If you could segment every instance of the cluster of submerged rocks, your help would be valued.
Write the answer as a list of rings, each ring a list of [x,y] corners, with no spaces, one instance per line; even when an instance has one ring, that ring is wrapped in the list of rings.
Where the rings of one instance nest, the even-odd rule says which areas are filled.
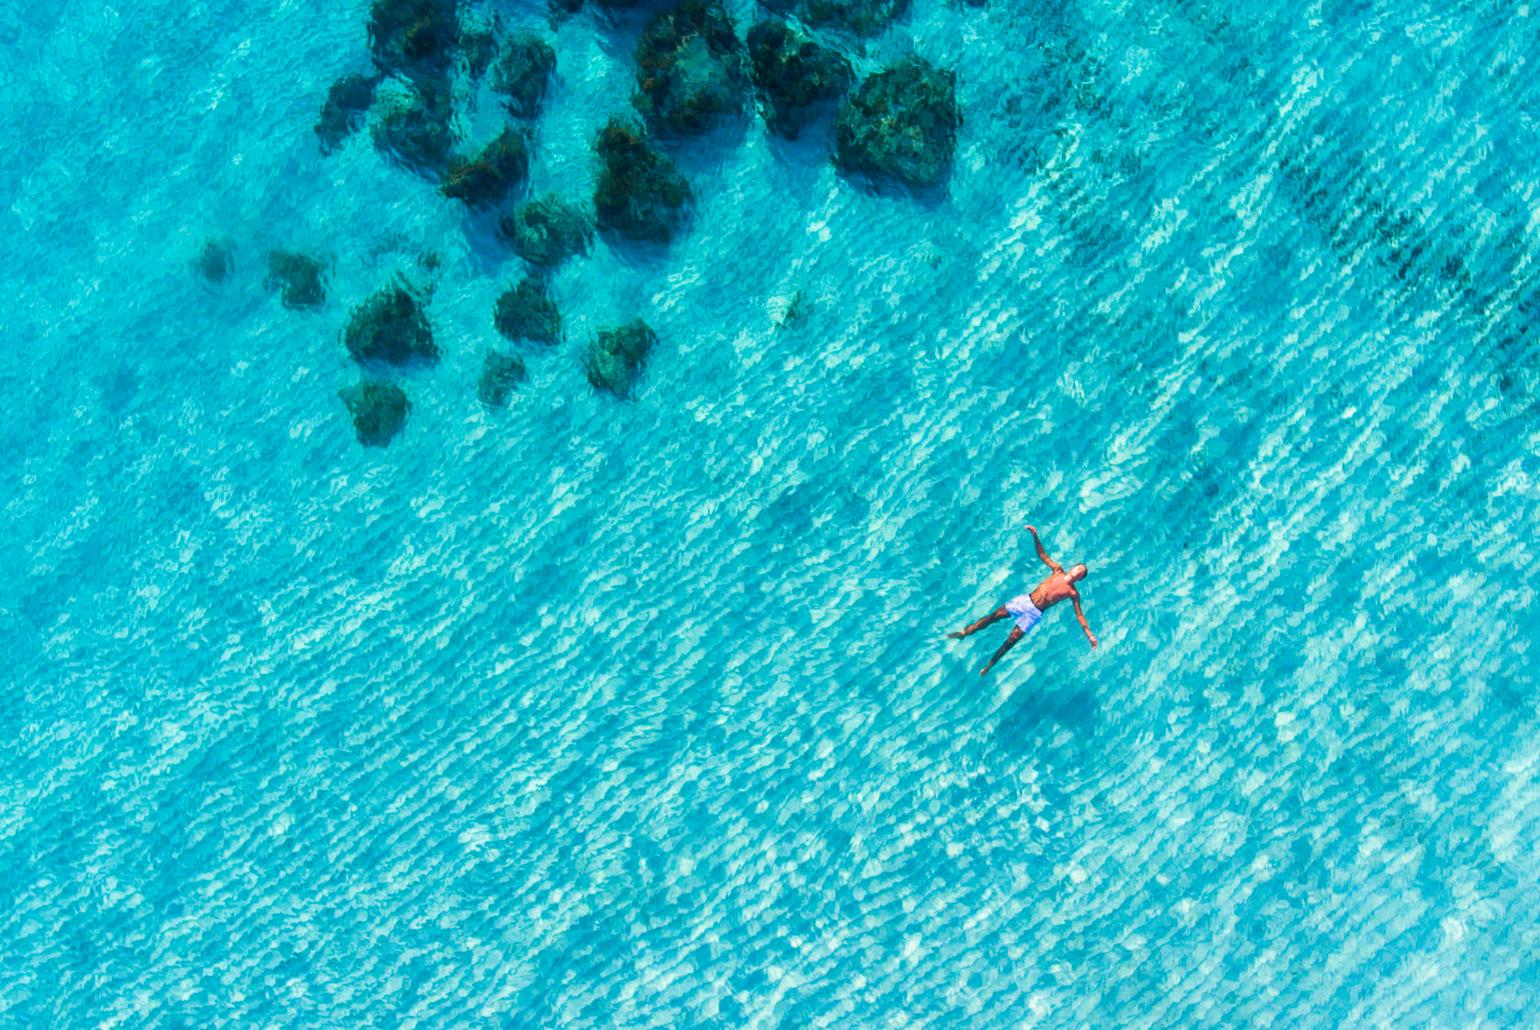
[[[651,15],[637,39],[631,112],[612,115],[593,141],[598,176],[590,203],[556,193],[525,198],[534,133],[558,65],[555,49],[535,31],[505,32],[497,19],[479,19],[464,10],[461,0],[373,0],[367,26],[373,70],[340,76],[325,95],[314,130],[323,153],[332,153],[366,127],[375,148],[388,159],[437,183],[442,196],[494,218],[498,234],[531,270],[500,295],[490,315],[495,330],[511,344],[548,348],[563,341],[562,314],[550,293],[547,276],[564,262],[590,253],[596,229],[614,240],[666,246],[688,225],[695,200],[691,185],[669,151],[757,108],[771,134],[793,140],[816,125],[832,125],[833,161],[842,175],[918,188],[938,186],[949,176],[960,118],[953,73],[917,56],[904,57],[860,76],[842,49],[847,40],[883,31],[907,9],[908,0],[760,0],[769,13],[741,35],[720,0],[683,0]],[[402,280],[387,284],[353,308],[342,340],[363,376],[339,394],[362,444],[383,447],[400,431],[412,407],[394,372],[440,359],[423,293]],[[657,339],[645,321],[635,319],[594,334],[581,356],[586,376],[595,389],[628,398]],[[291,250],[270,253],[267,283],[290,309],[314,308],[325,302],[325,264]],[[468,147],[457,133],[456,99],[482,81],[508,117],[494,138]],[[523,355],[495,348],[485,355],[476,395],[487,406],[503,407],[528,376]],[[226,243],[211,240],[196,261],[203,275],[217,282],[231,267]],[[655,7],[641,0],[594,0],[608,18],[616,10]],[[583,0],[552,0],[553,19],[575,13]]]
[[[842,171],[890,177],[915,186],[934,186],[945,180],[955,147],[955,132],[961,118],[954,91],[955,75],[949,70],[940,70],[918,56],[909,56],[867,77],[840,108],[835,125],[835,159]]]
[[[400,278],[365,299],[352,310],[342,338],[350,356],[365,372],[359,382],[338,392],[352,417],[358,441],[366,446],[387,446],[403,426],[412,406],[402,388],[387,377],[388,370],[416,364],[435,365],[441,356],[424,309],[422,293]]]
[[[497,22],[472,22],[457,0],[374,0],[367,27],[374,72],[343,75],[329,88],[314,128],[323,153],[332,153],[367,125],[374,147],[392,162],[436,182],[443,197],[495,215],[498,234],[534,271],[508,288],[493,306],[492,325],[511,344],[555,345],[563,339],[562,318],[545,278],[566,260],[589,253],[597,227],[637,239],[664,240],[677,226],[690,190],[671,163],[648,145],[625,148],[623,128],[596,148],[608,156],[610,204],[596,203],[594,217],[580,204],[554,193],[520,199],[529,172],[533,122],[539,117],[556,68],[555,48],[533,31],[504,34]],[[403,427],[412,406],[395,376],[406,369],[437,364],[440,354],[426,310],[427,292],[399,278],[369,296],[352,310],[342,339],[362,374],[359,381],[339,392],[361,444],[385,447]],[[595,335],[582,362],[595,387],[628,397],[654,335],[638,320]],[[465,147],[455,132],[456,76],[473,84],[482,78],[509,118],[493,138],[478,147]],[[495,348],[486,352],[476,387],[478,399],[490,407],[504,407],[529,374],[523,355]],[[269,275],[290,307],[313,306],[300,256],[274,252]],[[217,268],[217,254],[202,260]]]
[[[955,97],[955,75],[918,56],[905,57],[868,74],[851,93],[857,79],[851,62],[835,47],[821,43],[786,18],[772,16],[756,22],[741,41],[732,20],[718,0],[686,0],[650,19],[636,46],[637,89],[632,102],[648,130],[663,141],[698,135],[743,112],[752,93],[771,133],[793,139],[823,114],[837,108],[834,157],[840,171],[918,188],[943,183],[952,165],[961,113]],[[882,31],[907,8],[907,0],[802,0],[766,4],[811,29],[826,27],[860,37]],[[631,163],[637,174],[612,176],[636,185],[635,194],[644,199],[679,195],[679,184],[659,168],[674,169],[662,155],[659,160]],[[609,124],[595,149],[606,173],[615,166],[615,122]],[[601,196],[614,189],[601,183]]]

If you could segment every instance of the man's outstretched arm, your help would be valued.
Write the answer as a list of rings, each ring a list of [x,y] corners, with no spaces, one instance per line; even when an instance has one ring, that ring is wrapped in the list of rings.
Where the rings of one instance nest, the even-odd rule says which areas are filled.
[[[1027,524],[1026,529],[1031,535],[1038,555],[1041,561],[1055,572],[1063,573],[1063,567],[1053,559],[1047,555],[1039,539],[1035,527]]]
[[[1097,638],[1090,628],[1084,615],[1078,592],[1072,599],[1075,613],[1078,620],[1093,649],[1097,647],[1099,643]]]

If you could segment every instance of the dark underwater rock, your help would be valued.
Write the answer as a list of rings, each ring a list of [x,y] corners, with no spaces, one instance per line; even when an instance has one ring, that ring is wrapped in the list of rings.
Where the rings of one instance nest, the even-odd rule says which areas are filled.
[[[447,175],[441,189],[444,196],[462,201],[471,207],[483,207],[497,203],[524,183],[528,170],[528,154],[524,134],[511,128],[506,128],[473,158],[454,158],[449,163]]]
[[[600,331],[590,342],[585,358],[585,372],[592,386],[623,398],[630,396],[645,359],[656,343],[656,334],[642,319],[634,319],[620,326]]]
[[[490,350],[485,356],[477,387],[478,400],[490,407],[504,407],[517,386],[527,378],[525,363],[519,356]]]
[[[431,177],[445,168],[454,141],[451,127],[452,111],[448,91],[414,89],[392,95],[381,105],[370,131],[376,148],[395,162],[409,169]]]
[[[349,411],[358,441],[365,446],[386,447],[403,426],[411,407],[406,395],[400,387],[380,379],[365,379],[337,392]]]
[[[636,52],[638,92],[632,101],[653,131],[667,135],[694,135],[704,132],[723,117],[742,113],[746,74],[742,46],[735,33],[733,23],[717,0],[685,0],[676,7],[652,18],[638,42]]]
[[[459,44],[459,56],[471,80],[479,80],[489,68],[496,57],[498,46],[494,22],[478,21],[468,26],[462,23]]]
[[[556,62],[555,50],[543,39],[532,32],[519,32],[509,39],[493,70],[492,90],[503,97],[504,107],[515,117],[530,119],[538,117]]]
[[[332,83],[314,129],[323,153],[331,153],[362,124],[365,114],[372,103],[379,77],[356,74],[343,75]]]
[[[659,242],[668,242],[682,224],[693,198],[690,187],[672,160],[661,152],[634,126],[620,119],[611,119],[601,132],[595,147],[603,167],[595,190],[594,203],[598,226],[632,239]]]
[[[434,89],[447,82],[460,38],[459,0],[374,0],[370,10],[368,32],[374,62],[383,72],[402,75]]]
[[[804,24],[813,28],[829,28],[862,37],[870,37],[883,31],[908,9],[909,0],[804,0],[794,3],[783,0],[773,0],[765,5],[784,14],[794,9]]]
[[[440,354],[418,297],[398,281],[372,295],[353,309],[343,338],[351,358],[360,363],[378,362],[397,365],[415,361],[436,362]]]
[[[763,98],[766,124],[779,135],[794,139],[820,107],[837,99],[847,91],[853,79],[850,63],[835,51],[820,45],[778,20],[768,20],[752,26],[747,39],[754,84]]]
[[[553,193],[519,204],[499,221],[499,232],[524,260],[541,267],[552,268],[574,255],[587,253],[592,239],[592,228],[586,215],[577,207],[566,203]]]
[[[301,253],[274,249],[268,253],[268,275],[264,281],[267,289],[281,289],[281,300],[284,306],[291,309],[307,309],[321,306],[325,299],[324,277],[325,267],[322,262]]]
[[[214,284],[221,284],[233,268],[233,248],[228,240],[218,237],[208,237],[204,242],[193,264],[194,270],[207,281]]]
[[[560,342],[562,322],[560,312],[541,281],[533,278],[525,278],[500,295],[494,307],[494,325],[503,336],[512,341],[524,339],[548,345]]]
[[[842,171],[898,180],[912,186],[934,186],[947,178],[955,150],[957,126],[961,123],[961,113],[955,98],[955,73],[938,68],[919,56],[909,56],[867,77],[854,94],[846,99],[835,121],[836,164]]]

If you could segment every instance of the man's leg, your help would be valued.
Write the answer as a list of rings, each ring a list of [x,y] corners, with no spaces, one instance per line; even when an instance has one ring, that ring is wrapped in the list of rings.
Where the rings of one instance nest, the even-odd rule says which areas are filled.
[[[981,676],[985,675],[1001,657],[1019,641],[1025,635],[1020,627],[1014,627],[1004,642],[985,666],[980,671]]]
[[[960,639],[976,632],[1000,620],[1009,617],[1006,609],[1002,606],[983,618],[959,631],[946,634],[949,638]]]

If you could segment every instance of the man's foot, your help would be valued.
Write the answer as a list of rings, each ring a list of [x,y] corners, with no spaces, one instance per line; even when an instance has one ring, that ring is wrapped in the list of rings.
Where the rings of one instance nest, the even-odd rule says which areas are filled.
[[[979,671],[979,675],[982,677],[990,671],[991,666],[987,665]]]
[[[955,631],[947,634],[946,636],[951,639],[962,639],[967,635],[965,631]]]

